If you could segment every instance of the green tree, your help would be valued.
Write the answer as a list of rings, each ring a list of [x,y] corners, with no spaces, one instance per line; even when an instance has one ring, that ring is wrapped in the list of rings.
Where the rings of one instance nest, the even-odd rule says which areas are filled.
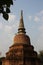
[[[2,65],[2,61],[0,57],[0,65]]]
[[[41,61],[41,65],[43,65],[43,50],[41,50],[38,56],[39,56],[39,57]]]
[[[0,65],[2,65],[2,59],[5,59],[5,57],[0,57]]]
[[[7,20],[8,20],[9,16],[8,13],[10,13],[10,6],[13,5],[13,0],[0,0],[0,15],[2,13],[3,14],[3,18]]]

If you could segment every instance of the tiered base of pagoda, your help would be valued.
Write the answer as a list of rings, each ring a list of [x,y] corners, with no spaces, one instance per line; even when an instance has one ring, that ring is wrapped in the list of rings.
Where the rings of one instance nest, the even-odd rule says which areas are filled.
[[[24,44],[16,44],[12,45],[9,49],[10,50],[6,53],[6,57],[7,58],[3,59],[4,64],[1,65],[11,65],[9,64],[14,65],[25,65],[23,64],[30,65],[40,65],[40,61],[37,56],[37,52],[35,50],[34,52],[34,47],[32,45]],[[5,62],[4,63],[4,61],[5,61]]]

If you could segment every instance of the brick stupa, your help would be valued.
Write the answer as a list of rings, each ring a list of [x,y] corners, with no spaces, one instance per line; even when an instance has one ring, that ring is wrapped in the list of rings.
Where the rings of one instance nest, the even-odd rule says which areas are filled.
[[[14,36],[14,41],[13,45],[9,47],[9,51],[6,53],[6,57],[4,59],[3,57],[2,64],[3,65],[40,65],[40,61],[38,57],[38,55],[36,51],[34,51],[34,48],[32,44],[31,46],[30,38],[27,34],[26,36],[25,26],[24,28],[23,14],[23,11],[21,11],[21,14],[19,26],[17,34]]]

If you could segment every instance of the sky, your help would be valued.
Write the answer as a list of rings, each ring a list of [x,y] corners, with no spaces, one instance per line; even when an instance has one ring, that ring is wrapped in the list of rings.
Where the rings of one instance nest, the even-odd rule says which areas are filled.
[[[13,39],[14,41],[14,37],[18,30],[18,26],[20,21],[20,18],[21,10],[23,10],[23,15],[24,23],[26,31],[26,33],[30,38],[31,42],[31,46],[32,44],[34,46],[34,50],[38,52],[38,54],[40,50],[43,50],[43,0],[17,0],[15,1],[13,0],[14,2],[12,6],[10,7],[11,11],[11,13],[9,15],[9,20],[7,21],[4,19],[3,18],[2,16],[4,16],[0,14],[0,57],[3,56],[5,56],[5,54],[9,49],[9,47],[14,43]]]

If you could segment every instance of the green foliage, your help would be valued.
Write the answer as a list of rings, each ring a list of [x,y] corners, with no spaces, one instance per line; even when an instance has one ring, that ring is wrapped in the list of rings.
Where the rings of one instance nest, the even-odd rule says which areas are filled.
[[[8,20],[9,16],[8,17],[8,13],[10,13],[10,6],[13,5],[13,0],[0,0],[0,15],[2,13],[3,14],[3,18],[7,20]]]
[[[0,65],[2,65],[2,61],[0,57]]]
[[[43,65],[43,50],[41,51],[40,52],[39,57],[41,61],[41,65]]]
[[[5,59],[5,57],[0,57],[0,65],[2,65],[2,59]]]

